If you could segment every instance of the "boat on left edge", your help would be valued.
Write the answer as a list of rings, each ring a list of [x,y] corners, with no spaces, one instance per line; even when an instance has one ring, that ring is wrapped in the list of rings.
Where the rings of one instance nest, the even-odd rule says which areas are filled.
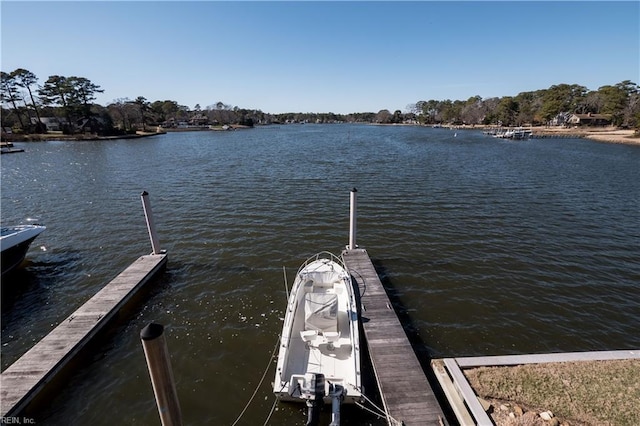
[[[355,289],[350,275],[342,259],[328,252],[321,252],[307,259],[298,270],[290,293],[285,315],[273,389],[279,400],[306,403],[308,410],[308,425],[318,425],[320,410],[324,404],[332,404],[332,426],[340,425],[340,404],[362,402],[363,396],[361,381],[359,323],[359,315]]]
[[[46,226],[36,225],[17,225],[15,226],[2,226],[0,230],[0,246],[1,258],[0,260],[2,276],[15,269],[22,263],[25,258],[30,246],[34,239],[46,229]]]

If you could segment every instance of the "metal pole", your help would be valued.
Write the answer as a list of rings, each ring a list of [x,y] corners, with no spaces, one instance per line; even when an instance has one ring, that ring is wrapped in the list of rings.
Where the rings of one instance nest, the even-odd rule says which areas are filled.
[[[349,242],[348,249],[353,249],[357,248],[356,241],[356,200],[357,190],[355,187],[351,190],[350,197],[350,223]]]
[[[172,371],[170,363],[170,359],[166,342],[163,334],[164,328],[161,324],[150,323],[141,331],[140,335],[149,371],[157,405],[161,420],[162,426],[182,426],[181,413]]]
[[[160,246],[156,231],[150,203],[149,200],[149,195],[147,191],[144,191],[141,195],[142,203],[146,221],[149,235],[151,241],[152,249],[152,254],[161,254]]]

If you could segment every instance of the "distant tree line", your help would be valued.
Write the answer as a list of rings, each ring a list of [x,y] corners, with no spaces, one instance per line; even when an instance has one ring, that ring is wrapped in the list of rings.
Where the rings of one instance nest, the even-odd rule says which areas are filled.
[[[465,101],[439,100],[421,101],[408,105],[405,112],[398,110],[344,114],[324,113],[299,113],[269,114],[259,110],[239,108],[219,101],[202,108],[199,103],[191,109],[172,100],[149,101],[143,96],[116,99],[105,106],[94,103],[97,94],[105,90],[85,77],[52,75],[42,84],[38,84],[38,78],[30,71],[21,68],[9,73],[1,72],[2,128],[18,133],[44,133],[55,130],[70,134],[87,132],[103,135],[116,135],[156,129],[159,125],[165,129],[233,125],[253,126],[259,124],[286,123],[318,123],[351,122],[393,124],[397,123],[467,125],[501,125],[506,126],[545,125],[561,114],[606,114],[614,126],[640,128],[640,86],[627,80],[612,86],[606,85],[593,92],[580,85],[559,84],[546,89],[499,98],[471,97]]]
[[[589,91],[585,86],[564,84],[554,85],[547,89],[530,92],[523,92],[513,97],[492,98],[484,99],[478,96],[472,97],[465,101],[438,100],[420,101],[408,108],[420,116],[420,121],[426,124],[446,123],[451,124],[475,124],[515,126],[530,125],[547,125],[560,114],[604,114],[610,116],[611,123],[616,126],[632,128],[640,128],[640,86],[627,80],[612,86],[607,84],[594,91]]]

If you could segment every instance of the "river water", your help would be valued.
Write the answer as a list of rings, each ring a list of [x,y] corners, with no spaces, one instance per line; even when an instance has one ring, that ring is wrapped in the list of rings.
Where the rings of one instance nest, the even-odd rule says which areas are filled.
[[[2,302],[2,370],[8,366],[132,262],[151,251],[139,195],[148,190],[162,247],[169,253],[168,270],[136,310],[97,348],[93,357],[77,371],[36,420],[41,424],[160,424],[138,334],[149,321],[164,323],[185,424],[232,424],[258,386],[257,395],[238,424],[263,424],[274,402],[270,386],[275,366],[270,360],[281,326],[285,303],[284,266],[290,283],[301,261],[320,250],[339,252],[348,242],[350,189],[358,188],[358,244],[368,250],[422,358],[640,348],[640,147],[573,139],[512,141],[490,138],[477,131],[359,125],[309,125],[265,126],[244,131],[171,133],[143,139],[91,142],[43,142],[19,144],[26,152],[2,156],[1,177],[2,224],[37,222],[48,226],[31,247],[27,268],[2,285],[14,288]],[[269,424],[304,424],[304,408],[280,403]],[[385,424],[349,409],[343,415],[346,424]],[[263,384],[257,386],[265,369],[269,369]]]

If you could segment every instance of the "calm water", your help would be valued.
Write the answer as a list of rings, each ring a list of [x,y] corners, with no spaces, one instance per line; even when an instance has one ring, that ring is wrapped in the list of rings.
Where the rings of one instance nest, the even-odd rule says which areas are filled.
[[[31,246],[29,266],[10,283],[21,289],[2,299],[2,366],[3,370],[140,255],[151,252],[139,195],[148,190],[162,244],[170,253],[167,272],[132,316],[101,344],[89,364],[78,371],[38,420],[38,424],[160,424],[138,334],[150,320],[165,324],[185,424],[232,424],[244,407],[268,365],[270,372],[240,424],[263,424],[273,402],[270,385],[275,366],[269,359],[281,327],[285,297],[282,267],[286,266],[290,282],[302,260],[320,250],[340,251],[348,241],[349,190],[358,187],[358,244],[366,248],[393,294],[423,357],[465,356],[565,351],[640,349],[640,147],[597,143],[584,140],[550,139],[513,142],[486,137],[479,132],[421,128],[344,125],[290,125],[231,132],[198,132],[171,134],[144,139],[103,142],[52,142],[23,144],[26,153],[1,156],[2,224],[40,222],[49,228]],[[304,424],[303,408],[281,404],[269,424]],[[346,411],[347,425],[364,423],[358,411]]]

